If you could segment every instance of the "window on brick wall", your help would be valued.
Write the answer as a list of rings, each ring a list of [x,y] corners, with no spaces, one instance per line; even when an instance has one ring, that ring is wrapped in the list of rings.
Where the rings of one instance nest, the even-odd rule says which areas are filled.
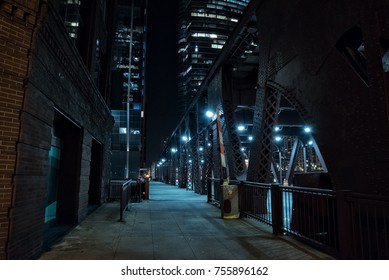
[[[63,0],[61,6],[61,15],[67,30],[70,37],[74,42],[76,42],[78,37],[79,37],[79,31],[82,25],[82,20],[80,12],[81,0]]]

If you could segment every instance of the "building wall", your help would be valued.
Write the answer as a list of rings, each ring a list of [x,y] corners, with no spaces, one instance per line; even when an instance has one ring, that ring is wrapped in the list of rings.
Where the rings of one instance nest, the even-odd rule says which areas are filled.
[[[215,1],[179,0],[178,41],[178,88],[179,108],[180,114],[184,114],[188,106],[190,101],[196,93],[208,71],[210,67],[228,38],[250,0],[234,1]]]
[[[67,122],[79,137],[69,151],[79,154],[72,169],[74,180],[68,181],[70,192],[72,206],[67,206],[72,213],[66,217],[67,222],[77,223],[86,217],[88,210],[88,193],[90,186],[91,154],[93,141],[101,144],[103,152],[100,203],[105,199],[109,180],[109,167],[110,133],[113,122],[110,112],[82,58],[68,35],[58,12],[60,1],[7,1],[1,1],[0,28],[0,46],[2,50],[0,56],[0,92],[1,107],[0,124],[1,133],[0,168],[1,177],[0,194],[0,259],[28,259],[35,258],[42,252],[46,226],[44,222],[50,148],[58,117]]]
[[[143,167],[144,157],[144,143],[145,131],[143,126],[145,125],[144,115],[145,107],[145,82],[144,78],[146,46],[145,44],[146,34],[146,30],[147,0],[136,0],[132,1],[120,0],[118,4],[117,23],[115,32],[114,57],[112,71],[113,82],[112,83],[112,99],[110,104],[111,112],[115,119],[115,123],[112,133],[112,153],[111,178],[127,178],[136,179],[139,175],[139,168]],[[127,130],[127,100],[129,104],[128,112],[129,116],[128,131],[124,132],[119,130],[123,129]],[[129,139],[129,153],[127,153],[127,132]],[[128,89],[129,80],[128,76],[131,72],[130,89]],[[132,21],[133,29],[131,33],[131,16],[133,16]],[[133,44],[130,52],[130,42]],[[135,9],[132,12],[132,3]],[[127,168],[127,156],[129,165]],[[131,70],[128,69],[131,63]]]
[[[11,230],[10,225],[10,220],[12,200],[14,185],[13,175],[16,167],[17,151],[17,146],[21,122],[20,112],[22,107],[24,95],[24,82],[27,71],[28,63],[28,54],[31,40],[40,11],[38,1],[29,1],[28,6],[21,4],[25,1],[1,1],[0,6],[0,90],[0,140],[0,179],[0,259],[6,258],[6,249],[9,231]],[[41,178],[35,177],[33,182],[39,182]]]

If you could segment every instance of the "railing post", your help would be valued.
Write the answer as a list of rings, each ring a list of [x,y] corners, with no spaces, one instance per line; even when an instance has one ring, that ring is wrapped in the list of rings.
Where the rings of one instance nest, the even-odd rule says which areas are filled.
[[[124,214],[123,212],[125,211],[127,207],[126,202],[128,205],[128,200],[126,198],[127,194],[128,196],[127,189],[128,187],[127,182],[122,185],[120,195],[120,222],[124,222]]]
[[[242,206],[243,202],[242,200],[243,194],[243,189],[244,183],[243,181],[239,181],[238,186],[238,207],[240,215],[241,218],[242,216],[242,210],[243,204]]]
[[[206,184],[207,182],[207,202],[210,203],[212,202],[212,187],[211,178],[208,178]]]
[[[224,205],[223,184],[224,182],[222,178],[220,181],[219,192],[220,190],[219,195],[219,203],[221,211],[220,210],[221,218],[222,219],[223,219],[224,213]]]
[[[282,198],[280,187],[278,184],[272,184],[271,187],[271,202],[272,220],[273,234],[276,235],[282,233],[282,211],[283,207]]]
[[[339,255],[340,259],[348,259],[352,257],[353,236],[352,233],[352,216],[351,209],[349,204],[346,200],[346,194],[350,192],[346,190],[336,190],[337,221],[339,246]]]

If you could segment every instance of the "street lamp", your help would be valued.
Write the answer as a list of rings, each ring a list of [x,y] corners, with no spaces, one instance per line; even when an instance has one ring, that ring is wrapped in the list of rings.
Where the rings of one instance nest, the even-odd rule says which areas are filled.
[[[282,137],[280,136],[275,136],[275,138],[274,138],[276,142],[280,142],[282,139]]]
[[[273,130],[277,132],[282,130],[283,129],[279,126],[277,126],[274,128],[275,129]]]
[[[238,131],[244,131],[245,130],[245,126],[244,125],[240,125],[237,127]]]
[[[209,109],[206,113],[206,115],[208,118],[212,118],[214,115],[215,114],[211,111]]]

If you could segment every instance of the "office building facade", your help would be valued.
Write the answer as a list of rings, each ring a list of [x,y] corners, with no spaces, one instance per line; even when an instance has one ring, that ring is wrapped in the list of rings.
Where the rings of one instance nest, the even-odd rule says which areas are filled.
[[[112,80],[111,109],[115,122],[112,134],[112,151],[111,178],[119,179],[128,178],[138,178],[139,168],[143,167],[145,159],[144,143],[145,135],[145,131],[144,127],[145,123],[145,87],[144,78],[145,74],[146,36],[146,22],[147,0],[119,0],[118,3],[116,28],[115,32],[114,55],[112,73]]]
[[[208,70],[224,45],[233,29],[250,0],[226,0],[222,1],[212,0],[179,0],[179,16],[178,60],[178,83],[179,111],[183,114],[187,108],[191,99],[196,93]]]

